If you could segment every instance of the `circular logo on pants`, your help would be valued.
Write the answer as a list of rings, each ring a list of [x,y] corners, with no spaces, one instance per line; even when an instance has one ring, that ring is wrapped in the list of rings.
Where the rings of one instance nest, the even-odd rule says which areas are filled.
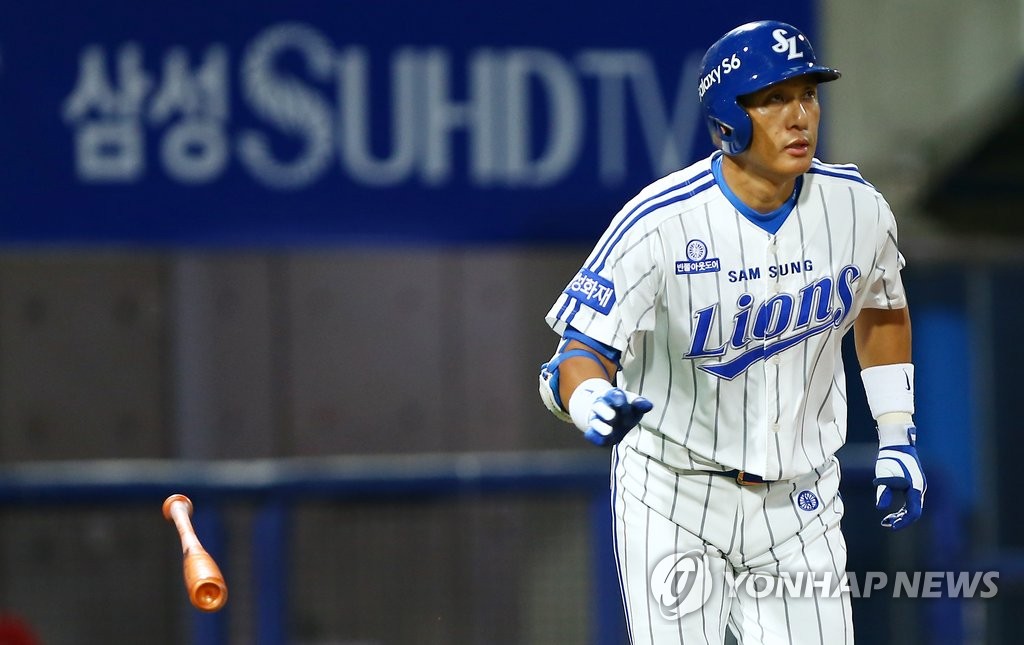
[[[650,580],[651,594],[657,602],[664,617],[671,620],[677,619],[700,608],[711,595],[712,581],[707,555],[695,550],[680,554],[672,554],[661,560],[653,569]]]
[[[797,503],[800,509],[807,511],[812,511],[817,509],[819,505],[819,501],[816,495],[811,490],[805,490],[800,492],[797,498]]]

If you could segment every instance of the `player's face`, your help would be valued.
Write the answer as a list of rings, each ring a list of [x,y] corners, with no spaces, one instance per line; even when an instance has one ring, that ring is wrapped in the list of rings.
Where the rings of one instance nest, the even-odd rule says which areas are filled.
[[[816,148],[820,115],[820,109],[817,93],[817,81],[811,76],[803,76],[783,81],[746,96],[741,99],[753,123],[753,134],[750,148],[744,152],[749,170],[769,178],[787,181],[809,170]]]

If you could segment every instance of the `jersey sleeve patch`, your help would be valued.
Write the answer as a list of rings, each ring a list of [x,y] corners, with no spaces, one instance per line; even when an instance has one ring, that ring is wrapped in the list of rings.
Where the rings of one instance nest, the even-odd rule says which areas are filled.
[[[609,313],[616,299],[614,287],[611,281],[583,267],[577,274],[563,292],[578,300],[585,305],[605,315]]]

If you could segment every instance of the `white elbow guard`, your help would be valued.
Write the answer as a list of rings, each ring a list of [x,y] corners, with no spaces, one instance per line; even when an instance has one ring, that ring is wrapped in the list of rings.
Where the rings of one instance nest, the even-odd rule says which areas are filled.
[[[553,372],[548,370],[549,362],[542,365],[539,378],[539,393],[542,400],[549,411],[560,420],[568,423],[572,422],[571,416],[564,410],[560,407],[558,402],[560,398],[556,391],[558,386],[557,369]]]

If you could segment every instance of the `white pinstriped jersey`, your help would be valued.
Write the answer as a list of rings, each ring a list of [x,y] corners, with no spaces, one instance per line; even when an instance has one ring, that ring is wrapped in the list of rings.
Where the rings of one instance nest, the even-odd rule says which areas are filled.
[[[640,452],[679,469],[712,470],[740,469],[770,479],[788,479],[824,465],[845,442],[847,409],[841,342],[861,308],[901,308],[906,306],[894,217],[882,196],[862,178],[854,165],[827,165],[816,159],[802,178],[775,234],[758,224],[717,180],[721,152],[648,185],[617,214],[584,265],[547,314],[547,322],[560,335],[569,326],[622,352],[619,386],[647,397],[656,406],[624,440]]]

